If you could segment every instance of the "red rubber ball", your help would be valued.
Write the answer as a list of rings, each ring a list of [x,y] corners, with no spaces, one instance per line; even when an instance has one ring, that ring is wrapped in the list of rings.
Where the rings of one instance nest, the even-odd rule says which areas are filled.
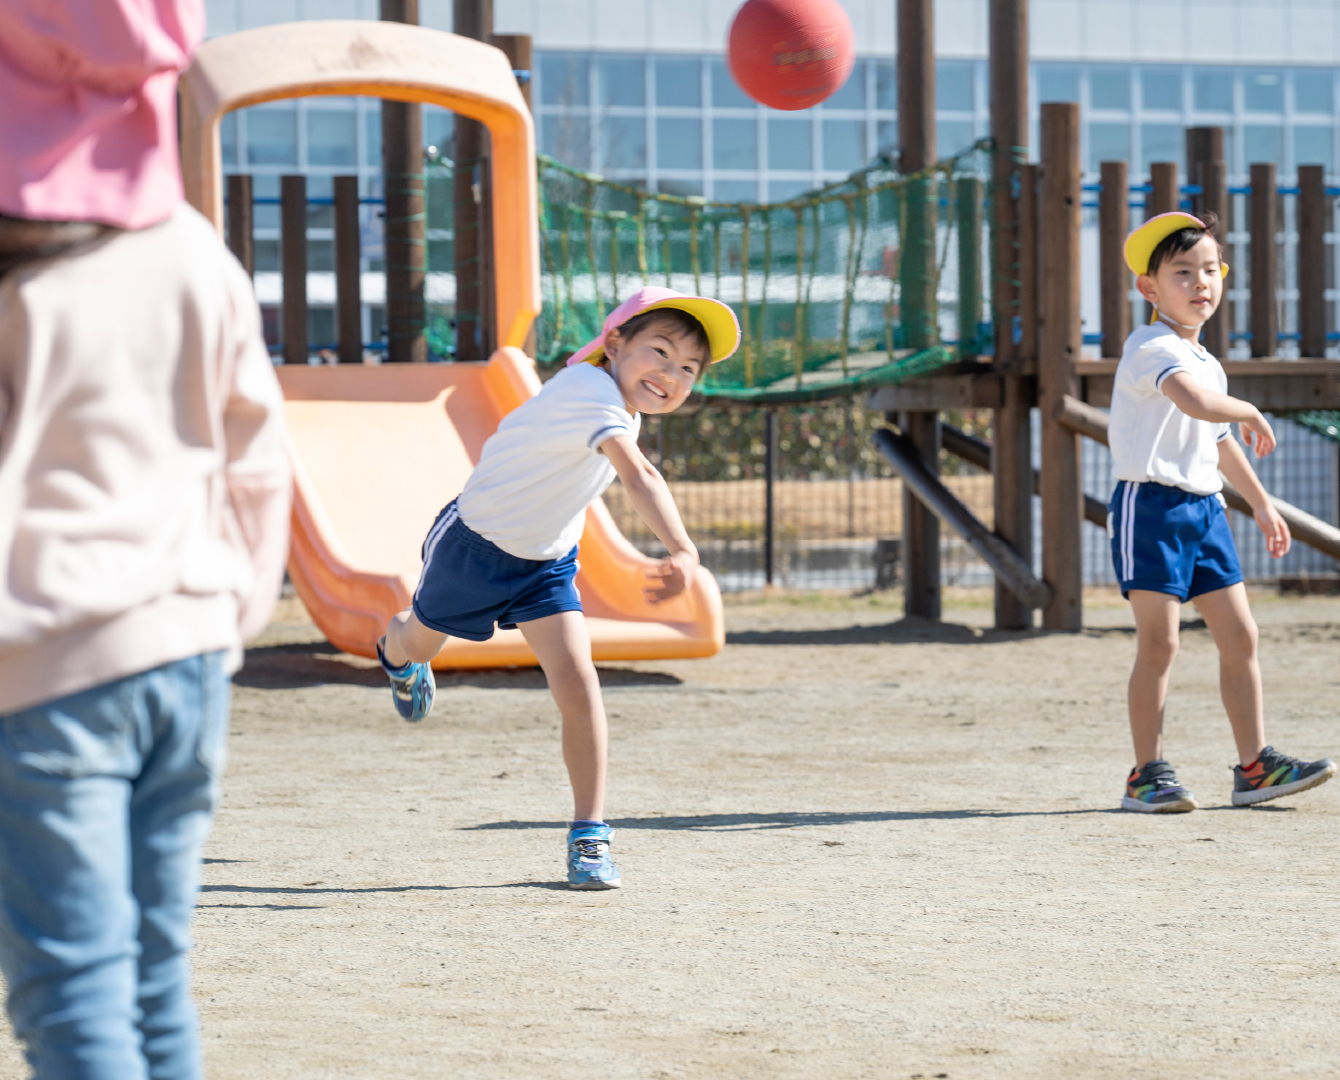
[[[792,111],[808,108],[828,98],[844,84],[853,70],[855,49],[854,34],[849,17],[837,0],[747,0],[736,14],[729,33],[728,56],[732,74],[744,91],[758,102],[775,109]]]

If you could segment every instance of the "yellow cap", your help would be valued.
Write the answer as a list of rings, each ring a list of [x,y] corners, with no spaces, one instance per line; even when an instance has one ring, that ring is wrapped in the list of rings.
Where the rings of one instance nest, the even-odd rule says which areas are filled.
[[[1124,248],[1125,259],[1130,269],[1138,275],[1147,273],[1149,260],[1155,248],[1167,237],[1177,231],[1188,228],[1208,230],[1204,222],[1188,213],[1178,211],[1156,215],[1134,230],[1127,238]],[[1227,277],[1229,270],[1228,264],[1221,262],[1221,276]]]

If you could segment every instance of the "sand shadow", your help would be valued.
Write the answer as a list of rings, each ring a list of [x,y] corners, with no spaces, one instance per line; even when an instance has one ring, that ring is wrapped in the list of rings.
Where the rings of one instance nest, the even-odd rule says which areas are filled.
[[[832,826],[876,822],[963,820],[1047,816],[1067,816],[1123,813],[1116,807],[1049,811],[1018,811],[969,809],[928,811],[810,812],[763,814],[753,813],[679,816],[664,816],[609,819],[609,824],[615,828],[672,831],[708,830],[721,831],[745,831]],[[569,823],[561,821],[532,821],[510,820],[461,827],[461,831],[548,829],[566,829]]]
[[[276,887],[217,884],[200,886],[200,893],[219,893],[252,894],[289,897],[327,895],[397,894],[424,892],[449,892],[479,889],[493,890],[502,889],[538,889],[556,891],[568,891],[567,882],[530,881],[489,885],[481,884],[453,885],[417,885],[351,888],[327,887]],[[260,908],[278,910],[322,910],[326,905],[217,903],[219,904],[197,904],[197,907],[220,908]]]
[[[1046,636],[1049,632],[1034,630],[1007,631],[977,628],[916,617],[907,617],[887,624],[841,627],[806,630],[764,630],[728,632],[725,639],[730,645],[827,645],[931,643],[961,645],[976,645]]]

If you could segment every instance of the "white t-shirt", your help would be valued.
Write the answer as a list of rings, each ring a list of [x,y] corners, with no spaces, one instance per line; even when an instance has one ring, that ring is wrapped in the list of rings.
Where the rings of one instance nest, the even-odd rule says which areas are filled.
[[[628,411],[614,378],[603,368],[582,362],[559,372],[532,398],[507,415],[483,447],[481,457],[457,501],[461,517],[469,527],[511,555],[530,560],[549,560],[564,557],[581,538],[587,506],[602,494],[617,476],[614,467],[598,449],[605,440],[621,434],[637,439],[641,416]]]
[[[1230,424],[1196,420],[1181,411],[1161,390],[1165,380],[1175,372],[1188,372],[1200,387],[1226,394],[1228,381],[1220,362],[1198,344],[1185,340],[1162,321],[1138,328],[1127,338],[1115,376],[1110,413],[1109,437],[1114,479],[1138,482],[1155,482],[1205,496],[1222,490],[1217,443],[1230,435]]]

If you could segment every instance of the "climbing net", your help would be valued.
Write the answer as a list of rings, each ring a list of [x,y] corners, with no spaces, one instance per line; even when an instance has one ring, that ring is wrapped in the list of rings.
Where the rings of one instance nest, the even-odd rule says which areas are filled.
[[[864,386],[919,375],[983,350],[989,337],[985,231],[989,147],[985,141],[921,174],[902,175],[883,157],[837,184],[776,204],[730,203],[650,192],[567,166],[543,155],[539,158],[543,310],[537,324],[537,357],[543,363],[558,363],[599,333],[607,312],[642,285],[655,284],[719,298],[732,306],[741,322],[744,341],[734,357],[709,369],[700,386],[707,397],[774,403],[812,401],[852,394]]]

